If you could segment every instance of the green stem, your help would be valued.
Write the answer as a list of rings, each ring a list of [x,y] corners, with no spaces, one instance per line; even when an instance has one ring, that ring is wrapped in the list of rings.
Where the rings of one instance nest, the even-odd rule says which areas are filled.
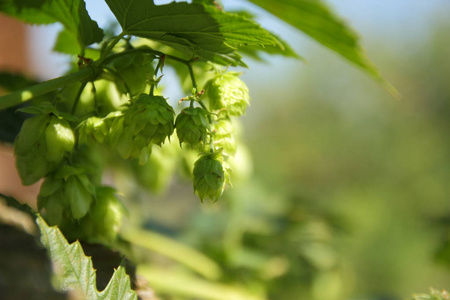
[[[98,65],[102,65],[107,58],[110,53],[119,41],[124,37],[125,33],[123,32],[121,33],[115,37],[105,50],[102,52],[101,57],[97,60]]]
[[[92,83],[92,90],[93,94],[94,104],[95,115],[98,116],[99,110],[99,104],[97,98],[98,98],[97,91],[94,80]]]
[[[154,95],[154,90],[156,83],[158,71],[160,69],[164,59],[164,55],[160,56],[158,63],[155,69],[154,78],[155,78],[153,84],[152,82],[151,87],[149,95],[152,96]]]
[[[6,95],[0,97],[0,109],[2,109],[18,105],[31,99],[40,96],[44,95],[57,89],[71,84],[77,82],[83,81],[87,81],[95,75],[95,69],[91,67],[87,67],[77,72],[68,74],[67,75],[49,80]]]
[[[189,62],[187,65],[191,79],[193,88],[195,90],[194,94],[196,94],[198,92],[197,85],[195,78],[194,72],[193,71],[192,64]]]
[[[190,65],[190,61],[174,56],[166,54],[162,52],[155,50],[147,48],[136,48],[138,49],[133,49],[114,54],[111,55],[104,59],[103,63],[106,64],[119,57],[135,53],[138,53],[153,54],[157,56],[165,56],[166,59],[177,61],[186,65]]]
[[[209,112],[209,111],[206,106],[203,102],[204,101],[198,100],[197,102],[199,103],[202,108],[208,112]]]
[[[213,120],[211,116],[211,114],[206,106],[203,102],[204,101],[199,100],[197,101],[202,108],[208,112],[208,116],[207,116],[209,123],[210,126],[214,125],[213,124]],[[214,133],[211,133],[210,131],[210,148],[213,152],[214,148],[213,144],[214,142]]]
[[[199,100],[197,101],[202,108],[208,112],[208,116],[209,125],[212,126],[213,124],[213,120],[211,114],[206,106],[203,102],[202,100]],[[214,153],[215,151],[214,142],[214,138],[215,132],[213,132],[209,131],[210,143],[209,142],[210,150],[210,151]]]
[[[80,99],[81,95],[87,84],[87,82],[83,82],[80,87],[75,98],[74,103],[72,107],[71,114],[74,115],[75,111]]]

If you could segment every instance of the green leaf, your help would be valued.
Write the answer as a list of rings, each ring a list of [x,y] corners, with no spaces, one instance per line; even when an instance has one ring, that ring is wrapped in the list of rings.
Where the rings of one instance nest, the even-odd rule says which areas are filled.
[[[56,275],[55,282],[56,288],[60,290],[74,290],[86,299],[115,299],[120,300],[137,299],[137,295],[130,287],[130,281],[129,277],[125,272],[125,267],[122,265],[116,270],[106,288],[101,292],[97,291],[96,282],[96,274],[90,257],[86,257],[78,240],[70,245],[61,232],[56,226],[50,228],[41,217],[38,215],[37,222],[41,232],[41,241],[48,251],[51,261],[55,266]]]
[[[81,53],[81,49],[79,44],[76,38],[69,30],[65,29],[64,29],[59,32],[57,39],[53,48],[53,50],[58,52],[67,54],[71,54],[75,55]]]
[[[254,46],[245,47],[239,48],[239,53],[252,58],[259,61],[265,61],[265,57],[261,54],[266,53],[272,55],[280,55],[288,58],[292,58],[304,60],[304,58],[297,54],[291,47],[288,43],[281,39],[282,38],[277,37],[280,42],[282,43],[284,48],[282,49],[278,47],[271,46],[267,46],[263,48]],[[275,34],[272,35],[276,36]]]
[[[163,43],[177,50],[184,52],[192,58],[197,58],[201,60],[210,61],[225,65],[244,65],[239,56],[235,51],[237,47],[249,45],[284,47],[276,37],[261,27],[255,22],[238,14],[228,13],[210,5],[183,2],[157,6],[151,0],[132,0],[128,1],[116,0],[105,0],[123,28],[123,33],[149,39]]]
[[[395,88],[383,78],[373,63],[369,60],[360,44],[359,37],[354,31],[321,0],[280,0],[276,1],[270,0],[249,0],[252,2],[305,33],[315,40],[341,55],[362,69],[378,82],[395,97],[399,96]]]
[[[70,35],[71,40],[77,40],[79,49],[83,49],[89,45],[101,41],[103,37],[103,31],[98,27],[97,23],[90,18],[87,11],[83,0],[4,0],[0,5],[0,11],[12,16],[20,19],[25,22],[33,24],[47,24],[57,22],[62,23],[64,27],[62,35],[66,41]],[[60,51],[61,42],[56,49]],[[67,48],[63,48],[63,52],[67,52]],[[61,35],[58,39],[62,39]]]
[[[55,18],[45,12],[42,8],[49,0],[5,0],[0,3],[0,11],[8,15],[18,18],[27,23],[34,24],[48,24],[56,22]]]

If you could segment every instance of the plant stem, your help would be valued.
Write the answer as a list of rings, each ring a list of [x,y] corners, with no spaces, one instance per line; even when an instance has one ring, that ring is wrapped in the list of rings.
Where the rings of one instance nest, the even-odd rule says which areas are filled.
[[[203,102],[204,101],[198,100],[197,102],[199,103],[202,108],[208,112],[209,112],[209,111],[206,106]]]
[[[83,81],[87,81],[95,75],[95,69],[91,67],[87,67],[83,69],[74,73],[67,74],[67,75],[49,80],[6,95],[0,97],[0,109],[2,109],[18,105],[31,99],[40,96],[44,95],[59,88],[63,87],[76,82]]]
[[[202,100],[199,100],[197,101],[202,108],[208,112],[207,119],[208,117],[209,125],[212,126],[213,124],[213,120],[211,112],[210,112]],[[210,151],[214,153],[215,151],[214,143],[214,139],[215,131],[213,131],[209,130],[210,144],[209,142],[210,150]]]
[[[174,56],[162,53],[162,52],[148,48],[139,48],[137,49],[133,49],[124,51],[119,53],[113,54],[105,58],[103,62],[104,64],[108,64],[111,61],[119,57],[135,53],[140,53],[153,54],[157,56],[165,56],[166,59],[177,61],[186,65],[190,65],[190,61]]]
[[[195,90],[194,94],[196,94],[198,90],[197,88],[197,84],[195,78],[195,76],[193,70],[192,65],[189,61],[187,64],[187,68],[188,67],[191,79],[193,88]]]
[[[106,59],[107,59],[109,54],[113,49],[118,42],[124,37],[125,33],[123,32],[120,33],[120,34],[115,37],[112,41],[102,53],[100,58],[97,60],[98,65],[102,65]]]
[[[164,54],[161,56],[160,57],[158,63],[155,69],[154,77],[154,81],[151,85],[151,87],[149,95],[152,96],[154,95],[154,89],[156,84],[158,71],[161,67],[165,58]]]
[[[80,87],[78,91],[72,107],[71,114],[74,115],[76,110],[76,108],[79,102],[81,95],[87,84],[87,82],[83,82]]]

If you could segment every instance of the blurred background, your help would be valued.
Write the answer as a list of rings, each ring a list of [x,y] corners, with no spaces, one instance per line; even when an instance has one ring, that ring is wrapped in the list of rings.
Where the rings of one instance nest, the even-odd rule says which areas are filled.
[[[362,36],[362,45],[381,72],[401,93],[401,99],[395,99],[362,72],[309,38],[246,2],[223,0],[226,8],[251,10],[262,24],[287,40],[306,61],[267,56],[265,63],[249,59],[243,78],[251,90],[252,104],[243,120],[241,140],[245,143],[237,158],[234,184],[218,203],[200,203],[193,193],[189,182],[169,175],[147,176],[147,182],[153,184],[151,191],[129,179],[129,173],[116,174],[114,179],[123,193],[129,195],[130,220],[204,254],[220,268],[220,275],[203,275],[209,280],[242,288],[258,299],[292,300],[297,299],[331,300],[335,299],[374,300],[406,299],[414,292],[426,292],[430,287],[450,289],[450,142],[448,138],[450,127],[450,3],[446,0],[328,0],[329,4]],[[139,259],[154,266],[153,270],[142,269],[162,299],[223,299],[189,295],[186,290],[174,291],[174,286],[198,283],[198,276],[192,274],[172,258],[167,260],[160,249],[151,255],[135,254]],[[65,71],[57,66],[67,58],[61,55],[49,55],[58,28],[28,28],[29,47],[28,58],[33,64],[31,73],[45,79]],[[164,84],[171,100],[183,97],[176,78],[167,69]],[[101,24],[109,19],[107,11],[99,2],[87,1],[89,12]],[[173,170],[173,164],[162,154],[157,161],[164,169]],[[198,284],[195,288],[207,290],[211,286]],[[179,256],[189,255],[180,250]]]

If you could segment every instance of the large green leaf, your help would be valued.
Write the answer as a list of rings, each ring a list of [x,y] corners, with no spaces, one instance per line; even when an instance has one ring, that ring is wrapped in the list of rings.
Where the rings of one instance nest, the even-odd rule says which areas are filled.
[[[341,55],[364,70],[385,87],[390,92],[394,95],[398,93],[381,75],[373,63],[369,60],[360,44],[358,35],[338,16],[321,0],[249,0],[286,22],[302,31],[317,41]]]
[[[97,291],[96,282],[96,277],[91,258],[86,257],[78,240],[70,245],[57,227],[49,227],[39,215],[37,221],[41,234],[41,241],[48,251],[51,260],[56,266],[55,270],[56,274],[55,282],[56,286],[59,290],[74,290],[76,294],[80,294],[86,299],[111,299],[120,300],[137,299],[137,295],[130,287],[130,280],[125,271],[125,267],[121,266],[115,271],[110,281],[106,287],[102,292]]]
[[[63,33],[66,40],[76,41],[78,45],[69,53],[80,53],[82,49],[91,44],[102,41],[103,35],[103,31],[98,27],[97,23],[90,18],[87,11],[83,0],[3,0],[0,5],[0,11],[12,16],[20,19],[25,22],[32,24],[47,24],[57,22],[63,23],[64,27]]]
[[[121,25],[125,34],[151,39],[163,43],[183,52],[192,58],[196,57],[202,60],[207,60],[222,64],[243,65],[239,56],[235,51],[237,47],[248,45],[271,46],[284,47],[277,38],[261,27],[255,22],[241,15],[224,12],[214,6],[183,2],[164,5],[156,5],[150,0],[132,0],[128,1],[118,0],[105,0]]]

